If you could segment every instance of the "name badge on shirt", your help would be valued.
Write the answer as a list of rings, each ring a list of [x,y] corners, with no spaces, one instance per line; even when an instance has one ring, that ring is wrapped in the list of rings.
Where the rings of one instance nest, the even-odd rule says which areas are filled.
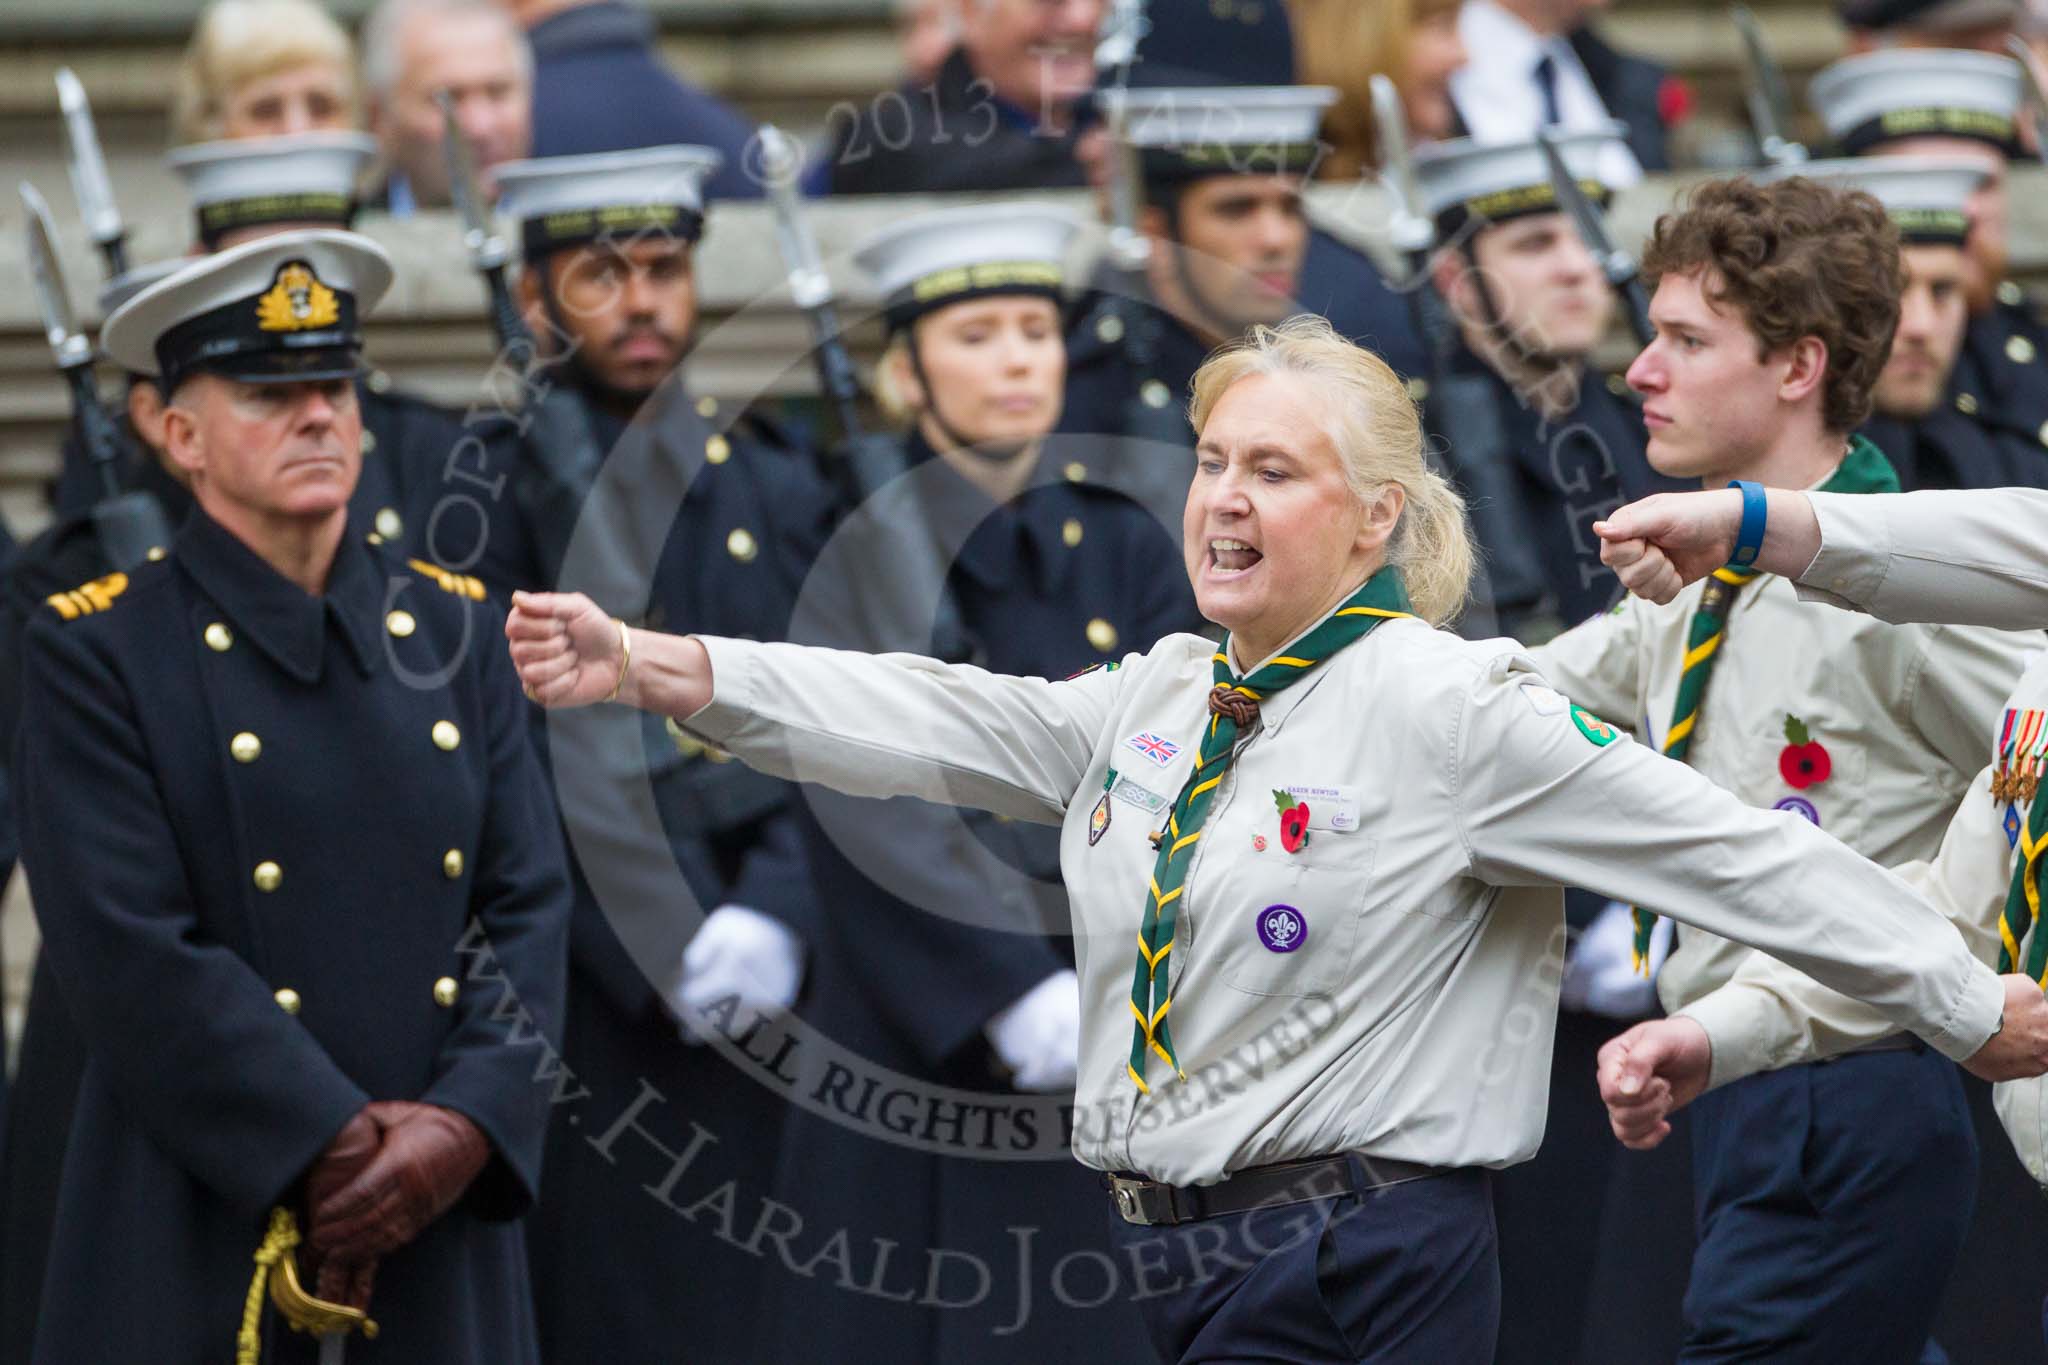
[[[1299,803],[1306,803],[1309,808],[1308,830],[1355,831],[1359,826],[1358,787],[1308,784],[1289,784],[1284,790]]]
[[[1149,814],[1154,814],[1166,807],[1168,798],[1145,787],[1126,775],[1119,774],[1113,768],[1109,774],[1110,783],[1109,794],[1116,799],[1135,806]]]

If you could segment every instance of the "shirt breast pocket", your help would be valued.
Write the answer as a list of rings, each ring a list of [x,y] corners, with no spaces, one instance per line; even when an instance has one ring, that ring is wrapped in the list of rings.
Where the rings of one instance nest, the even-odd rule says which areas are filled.
[[[1796,744],[1786,735],[1782,718],[1776,727],[1759,727],[1748,747],[1747,770],[1738,792],[1751,805],[1795,813],[1852,847],[1860,847],[1869,832],[1867,776],[1868,752],[1859,735],[1816,725],[1809,728],[1805,742]]]
[[[1230,987],[1256,996],[1293,997],[1331,994],[1349,970],[1360,919],[1367,901],[1376,853],[1376,840],[1361,835],[1319,831],[1312,835],[1309,847],[1291,856],[1264,885],[1271,890],[1244,903],[1211,913],[1203,927],[1223,960],[1223,981]]]

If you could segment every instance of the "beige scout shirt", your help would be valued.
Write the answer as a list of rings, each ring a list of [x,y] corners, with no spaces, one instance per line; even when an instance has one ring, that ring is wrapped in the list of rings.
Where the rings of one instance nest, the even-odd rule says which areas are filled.
[[[1706,1029],[1714,1047],[1710,1087],[1759,1072],[1845,1052],[1891,1033],[1893,1027],[1874,1011],[1766,958],[1754,955],[1728,984],[1683,1010]],[[1997,962],[2000,942],[1997,926],[2004,908],[2016,855],[2005,827],[2010,806],[1991,800],[1992,767],[1986,766],[1972,783],[1933,858],[1896,869],[1950,918],[1974,952],[1987,963]],[[2048,1185],[2048,1080],[2037,1078],[1998,1085],[1994,1102],[2026,1167],[2036,1180]],[[2048,709],[2048,650],[2037,653],[2008,704],[2017,708]],[[1982,753],[1995,761],[2004,708],[1982,731]]]
[[[2038,529],[2048,522],[2048,490],[2005,488],[1880,495],[1810,494],[1822,537],[1821,550],[1800,579],[1801,596],[1873,614],[1887,621],[1947,622],[2019,629],[2048,626],[2048,554],[2042,547]]]
[[[1865,616],[1807,606],[1787,580],[1763,575],[1741,589],[1734,601],[1687,757],[1691,767],[1750,806],[1811,810],[1821,828],[1882,865],[1932,855],[1966,786],[1984,761],[1982,736],[2042,639],[1975,627],[1895,626]],[[1530,652],[1541,672],[1566,695],[1596,713],[1635,725],[1644,741],[1660,748],[1670,726],[1691,620],[1706,585],[1696,583],[1663,607],[1634,597]],[[1665,1009],[1677,1010],[1725,983],[1751,950],[1713,934],[1682,927],[1656,981]],[[1825,780],[1797,789],[1781,773],[1788,714],[1799,718],[1830,757],[1831,773]]]
[[[1389,623],[1270,699],[1218,792],[1188,879],[1172,962],[1174,1038],[1187,1081],[1170,1081],[1154,1058],[1151,1097],[1139,1097],[1125,1071],[1133,1026],[1129,996],[1155,829],[1193,764],[1212,680],[1212,643],[1176,634],[1122,663],[1063,682],[1008,677],[907,655],[869,655],[708,638],[716,694],[685,727],[768,771],[866,796],[913,795],[1063,826],[1062,865],[1074,920],[1083,1015],[1074,1145],[1081,1162],[1182,1183],[1214,1180],[1242,1167],[1345,1150],[1444,1165],[1507,1165],[1532,1155],[1542,1134],[1563,936],[1559,884],[1588,885],[1777,951],[1961,1059],[1983,1045],[2003,1014],[2000,982],[1904,884],[1794,817],[1750,810],[1697,775],[1570,711],[1510,641],[1470,643],[1407,619]],[[1300,853],[1282,849],[1274,790],[1304,790],[1314,830]],[[1267,948],[1258,929],[1273,905],[1293,906],[1305,933],[1287,953]],[[1139,789],[1111,797],[1111,821],[1091,846],[1091,821],[1111,770]]]

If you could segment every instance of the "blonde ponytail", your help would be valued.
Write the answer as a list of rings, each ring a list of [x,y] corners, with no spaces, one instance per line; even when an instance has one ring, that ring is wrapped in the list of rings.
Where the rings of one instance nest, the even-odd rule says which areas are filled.
[[[1406,501],[1387,550],[1388,563],[1400,569],[1408,595],[1419,616],[1439,627],[1454,619],[1466,604],[1475,567],[1475,553],[1461,495],[1426,462],[1422,421],[1402,381],[1381,358],[1343,338],[1324,318],[1304,314],[1273,327],[1255,326],[1242,341],[1212,356],[1194,376],[1190,422],[1199,434],[1222,393],[1241,379],[1259,374],[1304,376],[1329,397],[1330,437],[1342,463],[1347,484],[1363,502],[1389,483],[1402,487]]]

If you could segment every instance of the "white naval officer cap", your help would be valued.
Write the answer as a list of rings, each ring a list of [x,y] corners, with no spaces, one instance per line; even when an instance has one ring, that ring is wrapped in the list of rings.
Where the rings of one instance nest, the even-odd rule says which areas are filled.
[[[1435,221],[1440,241],[1456,236],[1469,220],[1489,224],[1531,214],[1561,211],[1542,146],[1534,140],[1505,143],[1482,142],[1467,138],[1429,144],[1415,150],[1414,169],[1424,212]],[[1559,134],[1555,140],[1567,171],[1591,201],[1604,208],[1612,191],[1602,175],[1603,160],[1611,148],[1625,141],[1625,126],[1612,120],[1603,128]]]
[[[1175,183],[1218,174],[1306,174],[1313,168],[1320,151],[1319,131],[1324,110],[1338,98],[1335,89],[1318,86],[1259,86],[1193,85],[1105,89],[1096,93],[1095,102],[1126,145],[1139,150],[1144,177],[1151,183]]]
[[[714,148],[681,144],[617,152],[529,159],[499,165],[493,174],[500,193],[499,211],[519,223],[524,257],[531,260],[555,251],[604,239],[621,240],[660,233],[693,242],[701,235],[705,207],[704,182],[724,161]]]
[[[1855,155],[1884,142],[1920,136],[1960,137],[1988,143],[2009,155],[2017,151],[2016,118],[2022,96],[2022,71],[2011,57],[1975,51],[1940,49],[1890,49],[1842,59],[1816,74],[1809,88],[1809,101],[1831,137],[1847,155]]]
[[[358,133],[322,132],[273,137],[225,140],[182,147],[167,154],[166,164],[182,179],[195,209],[199,240],[211,251],[232,231],[284,223],[346,227],[353,219],[357,183],[376,154],[376,141]]]
[[[854,263],[872,280],[883,301],[889,331],[902,330],[921,315],[950,304],[994,294],[1026,294],[1062,301],[1067,254],[1080,229],[1074,216],[1044,204],[993,204],[945,208],[905,219],[869,236],[854,251]]]
[[[1766,169],[1753,175],[1759,185],[1800,177],[1871,194],[1879,201],[1907,244],[1963,245],[1970,228],[1969,198],[1988,180],[1988,173],[1977,163],[1954,157],[1876,155],[1818,161]]]
[[[167,392],[193,373],[204,371],[251,383],[312,381],[354,377],[360,370],[360,318],[385,294],[393,279],[392,263],[382,248],[365,236],[333,229],[307,229],[279,233],[196,259],[130,298],[113,313],[102,329],[101,346],[114,362],[134,374],[158,377]]]

